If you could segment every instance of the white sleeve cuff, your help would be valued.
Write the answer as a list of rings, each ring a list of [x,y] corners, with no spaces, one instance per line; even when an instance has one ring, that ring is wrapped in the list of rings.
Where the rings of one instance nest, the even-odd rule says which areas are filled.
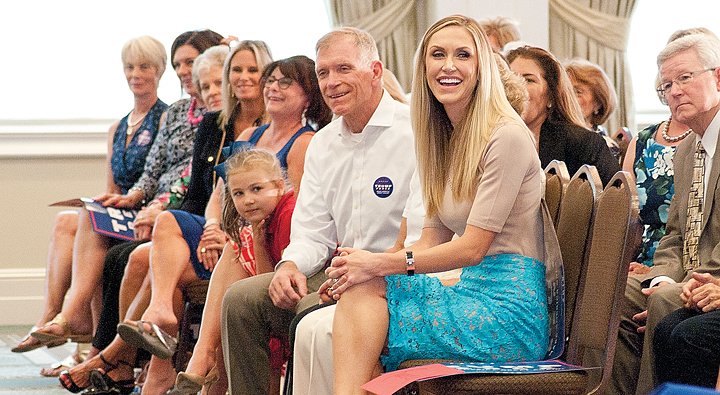
[[[283,263],[287,261],[288,260],[281,260],[275,265],[274,270],[277,271],[277,270]]]
[[[655,286],[659,283],[665,281],[671,283],[676,283],[676,281],[671,278],[667,276],[658,276],[654,278],[653,278],[650,283],[649,288],[651,288]]]

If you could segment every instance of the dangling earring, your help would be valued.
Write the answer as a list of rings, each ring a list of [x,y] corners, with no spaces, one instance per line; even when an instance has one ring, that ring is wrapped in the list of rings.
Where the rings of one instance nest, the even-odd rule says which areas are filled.
[[[308,108],[307,107],[303,110],[301,118],[301,125],[303,126],[307,126],[307,123],[306,112]]]

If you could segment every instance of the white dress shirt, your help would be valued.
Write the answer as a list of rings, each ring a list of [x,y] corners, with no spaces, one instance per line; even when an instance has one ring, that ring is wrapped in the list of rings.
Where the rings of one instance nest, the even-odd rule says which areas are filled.
[[[402,217],[409,197],[411,180],[416,167],[414,136],[411,126],[409,107],[394,100],[385,91],[380,103],[369,121],[361,133],[354,134],[346,127],[342,116],[318,132],[311,141],[306,152],[305,165],[296,207],[292,219],[290,243],[283,253],[281,264],[286,260],[294,262],[302,273],[309,277],[321,270],[337,246],[358,248],[373,252],[381,252],[393,246],[397,238]]]

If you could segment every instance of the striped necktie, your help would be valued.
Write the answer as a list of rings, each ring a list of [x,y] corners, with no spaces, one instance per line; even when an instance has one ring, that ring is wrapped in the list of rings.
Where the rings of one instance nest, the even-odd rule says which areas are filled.
[[[694,163],[693,172],[693,179],[688,198],[687,219],[684,241],[683,262],[683,266],[686,271],[693,270],[699,266],[698,248],[698,244],[701,232],[701,226],[703,219],[704,173],[704,161],[706,153],[701,143],[702,142],[698,142]]]

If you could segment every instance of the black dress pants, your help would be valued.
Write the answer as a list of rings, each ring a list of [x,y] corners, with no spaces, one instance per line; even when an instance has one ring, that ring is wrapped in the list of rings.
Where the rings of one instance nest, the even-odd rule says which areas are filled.
[[[718,377],[718,370],[720,366],[720,310],[703,313],[692,309],[682,308],[671,313],[662,319],[656,327],[653,342],[655,358],[656,378],[656,386],[664,382],[672,382],[714,388]]]

